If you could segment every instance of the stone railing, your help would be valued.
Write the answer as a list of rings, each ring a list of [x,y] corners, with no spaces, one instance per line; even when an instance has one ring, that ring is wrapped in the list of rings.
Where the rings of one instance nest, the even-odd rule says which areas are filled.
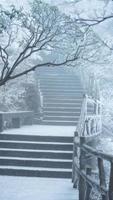
[[[0,112],[0,132],[4,130],[4,129],[13,128],[18,128],[23,125],[32,125],[34,117],[34,113],[31,111],[17,111],[13,112]]]

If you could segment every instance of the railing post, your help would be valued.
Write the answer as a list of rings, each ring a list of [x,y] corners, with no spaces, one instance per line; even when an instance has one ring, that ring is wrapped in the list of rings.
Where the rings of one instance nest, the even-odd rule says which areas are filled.
[[[113,200],[113,163],[111,163],[110,176],[109,189],[109,200]]]
[[[91,187],[87,181],[86,186],[86,190],[84,200],[89,200],[90,199]],[[91,168],[86,168],[86,175],[91,176]]]
[[[94,108],[94,113],[96,116],[97,112],[97,101],[95,99]]]
[[[38,107],[38,111],[39,119],[42,120],[42,114],[43,100],[43,96],[40,89],[40,83],[38,79],[37,85],[38,83],[37,87],[38,85],[38,100],[39,102]]]
[[[89,128],[89,120],[87,118],[85,121],[85,130],[87,135],[90,135]]]
[[[81,146],[80,151],[80,160],[79,161],[80,165],[80,169],[81,171],[85,169],[85,153],[82,149],[83,144],[85,144],[85,137],[80,137],[80,148]],[[85,192],[85,182],[82,176],[79,176],[79,200],[84,200]]]
[[[78,176],[75,170],[74,162],[76,157],[77,160],[77,146],[75,145],[75,141],[78,137],[78,133],[76,130],[74,133],[73,149],[73,157],[72,170],[72,176],[73,188],[77,188],[77,184]]]
[[[91,74],[89,78],[89,93],[88,91],[89,95],[90,96],[94,97],[94,90],[93,92],[94,88],[94,74]]]
[[[107,187],[106,182],[105,173],[104,169],[103,160],[100,158],[98,158],[98,163],[99,173],[100,187],[104,186],[102,187],[106,188]],[[102,192],[102,196],[101,194],[102,198],[102,200],[108,200],[108,194],[103,194]]]

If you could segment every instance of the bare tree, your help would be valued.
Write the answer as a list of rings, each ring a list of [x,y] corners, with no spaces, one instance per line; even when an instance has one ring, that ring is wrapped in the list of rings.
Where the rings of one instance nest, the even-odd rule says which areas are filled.
[[[68,64],[77,60],[84,48],[84,35],[87,30],[86,28],[82,29],[69,17],[65,16],[66,15],[60,13],[56,7],[51,7],[47,4],[43,3],[38,0],[34,0],[33,4],[31,4],[31,10],[28,14],[21,10],[17,10],[13,7],[8,11],[1,9],[0,16],[0,38],[1,42],[0,49],[0,86],[5,84],[8,81],[16,78],[26,74],[40,67],[47,66],[59,66]],[[61,55],[62,55],[60,61],[56,58],[52,59],[49,55],[50,53],[55,51]],[[48,54],[48,59],[46,62],[40,57],[45,54]]]

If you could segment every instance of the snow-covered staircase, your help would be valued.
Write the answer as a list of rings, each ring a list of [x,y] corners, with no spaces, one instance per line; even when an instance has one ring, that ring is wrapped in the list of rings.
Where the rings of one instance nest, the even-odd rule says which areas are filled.
[[[38,69],[36,77],[37,84],[39,93],[40,93],[41,99],[41,124],[52,125],[61,125],[76,126],[78,119],[80,115],[81,108],[81,104],[83,99],[83,95],[84,91],[80,81],[80,79],[76,74],[71,71],[67,71],[64,67],[46,67]]]
[[[72,137],[56,136],[27,135],[17,134],[0,134],[0,175],[18,176],[37,177],[41,177],[62,178],[71,178],[72,170],[72,159],[73,139]]]

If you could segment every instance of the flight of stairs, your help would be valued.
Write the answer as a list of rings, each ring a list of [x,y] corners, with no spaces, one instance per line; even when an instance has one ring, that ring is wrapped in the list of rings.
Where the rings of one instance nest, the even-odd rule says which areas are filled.
[[[84,91],[80,81],[80,79],[76,74],[71,71],[67,71],[64,67],[46,67],[38,69],[38,70],[35,78],[38,86],[38,89],[42,98],[43,103],[41,111],[41,124],[50,125],[61,125],[76,126],[78,121],[79,115],[80,117],[81,106],[83,98]]]
[[[72,170],[72,155],[73,143],[73,139],[72,137],[56,136],[48,136],[32,135],[28,135],[6,134],[0,134],[0,175],[17,176],[38,177],[64,178],[71,178]]]

